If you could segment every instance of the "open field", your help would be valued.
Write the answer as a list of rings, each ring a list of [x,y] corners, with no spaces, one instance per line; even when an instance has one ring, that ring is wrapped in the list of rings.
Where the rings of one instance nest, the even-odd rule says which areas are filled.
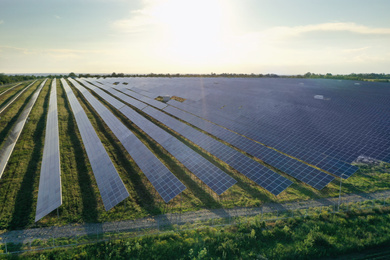
[[[96,233],[95,229],[79,229],[84,234],[69,236],[65,238],[55,238],[47,234],[46,239],[37,239],[26,241],[24,245],[14,241],[0,247],[0,251],[7,252],[19,252],[20,254],[7,255],[11,258],[49,259],[86,258],[91,255],[102,258],[172,259],[185,259],[197,257],[201,259],[236,259],[238,255],[243,259],[263,258],[272,259],[384,259],[388,258],[390,252],[386,249],[390,242],[387,234],[389,230],[389,207],[378,201],[378,204],[371,202],[367,205],[359,205],[354,203],[344,206],[340,212],[335,212],[328,207],[314,208],[310,211],[298,211],[275,214],[262,213],[255,216],[234,217],[234,219],[213,219],[206,223],[189,223],[183,226],[177,225],[142,227],[117,233],[108,232],[104,234]]]
[[[187,188],[183,193],[166,204],[117,139],[92,107],[77,90],[70,84],[103,144],[130,194],[128,198],[109,211],[105,211],[96,182],[65,92],[59,80],[57,78],[57,88],[62,190],[63,202],[61,207],[38,222],[34,223],[40,168],[42,157],[51,80],[48,80],[31,112],[29,120],[22,133],[0,182],[0,230],[8,230],[61,225],[73,223],[94,223],[134,219],[168,213],[186,212],[205,209],[244,207],[258,207],[266,203],[273,202],[277,203],[322,198],[335,197],[339,195],[339,178],[336,179],[320,191],[279,171],[277,172],[287,178],[293,180],[293,184],[278,196],[274,196],[217,158],[159,122],[153,121],[235,179],[237,183],[219,197],[214,193],[162,147],[109,104],[93,93],[110,110],[158,157]],[[366,193],[390,189],[390,165],[385,163],[359,164],[359,171],[342,183],[342,194],[355,193]],[[24,93],[5,111],[0,116],[0,146],[33,93],[42,81],[38,81]],[[0,104],[11,98],[27,84],[24,83],[0,98]],[[151,118],[139,110],[145,118]]]

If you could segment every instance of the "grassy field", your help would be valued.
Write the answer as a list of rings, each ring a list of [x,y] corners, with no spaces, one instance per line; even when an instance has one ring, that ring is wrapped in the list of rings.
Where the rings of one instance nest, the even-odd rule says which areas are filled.
[[[19,83],[14,83],[16,84],[9,84],[1,86],[0,87],[0,95],[4,92],[18,84]]]
[[[26,123],[19,140],[9,161],[0,183],[0,206],[1,212],[0,217],[0,221],[2,228],[14,229],[26,226],[31,220],[35,214],[34,208],[36,204],[38,179],[43,148],[43,132],[45,125],[45,116],[47,112],[48,102],[48,89],[47,84],[42,90],[41,94],[30,114],[29,119]],[[11,129],[19,115],[23,110],[30,98],[41,82],[37,82],[29,89],[8,108],[1,120],[1,137],[6,136]]]
[[[21,255],[14,255],[4,256],[4,258],[17,259],[88,259],[92,258],[101,259],[387,259],[390,255],[390,239],[388,235],[390,231],[390,207],[368,209],[357,209],[347,212],[341,212],[334,214],[325,211],[310,216],[276,220],[264,222],[260,216],[246,218],[238,223],[226,226],[203,227],[175,232],[167,232],[134,237],[110,240],[98,242],[66,248],[60,248],[38,252],[28,252]],[[42,246],[43,241],[34,241],[31,246]]]
[[[158,144],[151,139],[141,130],[120,113],[104,102],[107,107],[137,136],[144,142],[184,184],[188,188],[168,204],[164,203],[145,176],[135,164],[123,147],[96,112],[76,89],[72,88],[83,107],[130,194],[129,198],[119,204],[108,212],[105,211],[96,182],[73,115],[65,93],[58,79],[57,88],[58,107],[63,205],[56,211],[50,214],[35,224],[34,220],[41,162],[42,157],[51,80],[48,80],[31,112],[30,118],[24,129],[0,183],[0,230],[6,230],[77,223],[113,221],[125,219],[133,219],[170,212],[182,212],[202,209],[244,207],[260,206],[264,203],[294,201],[339,196],[339,180],[337,179],[320,192],[301,182],[297,181],[277,197],[272,195],[227,165],[164,126],[158,124],[204,156],[238,181],[231,189],[218,197]],[[342,193],[361,193],[389,189],[390,185],[390,164],[360,165],[360,171],[342,183]],[[11,129],[15,121],[32,94],[42,81],[38,81],[11,105],[0,117],[0,145]],[[279,173],[291,179],[293,179],[283,173]]]
[[[0,108],[4,107],[8,102],[27,86],[30,82],[27,83],[23,83],[9,91],[5,92],[8,88],[9,89],[15,85],[17,84],[15,84],[10,87],[5,89],[4,91],[0,91]],[[2,114],[6,112],[4,111],[3,111]],[[2,93],[4,94],[1,94]]]

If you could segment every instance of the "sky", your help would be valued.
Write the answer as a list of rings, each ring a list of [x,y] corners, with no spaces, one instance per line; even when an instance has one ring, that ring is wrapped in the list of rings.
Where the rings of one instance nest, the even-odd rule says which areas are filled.
[[[0,73],[128,73],[273,73],[285,75],[302,74],[307,72],[340,74],[359,73],[390,73],[390,1],[385,0],[223,0],[0,0]]]

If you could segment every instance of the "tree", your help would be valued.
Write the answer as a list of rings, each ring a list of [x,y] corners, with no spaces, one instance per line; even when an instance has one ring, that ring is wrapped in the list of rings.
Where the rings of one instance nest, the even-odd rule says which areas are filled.
[[[68,77],[72,77],[73,78],[78,76],[73,72],[72,72],[70,73],[69,73]]]

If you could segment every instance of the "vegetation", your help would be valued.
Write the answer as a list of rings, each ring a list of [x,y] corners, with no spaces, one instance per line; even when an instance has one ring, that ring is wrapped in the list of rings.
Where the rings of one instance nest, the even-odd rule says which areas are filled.
[[[3,85],[20,82],[30,80],[38,78],[36,76],[22,75],[16,75],[12,76],[10,75],[6,75],[2,73],[0,73],[0,86]]]
[[[88,259],[92,258],[101,259],[266,259],[312,259],[342,257],[349,259],[361,256],[375,256],[380,252],[381,257],[390,255],[390,251],[385,249],[390,246],[390,207],[380,209],[376,208],[367,210],[354,210],[350,212],[331,214],[325,212],[316,215],[275,221],[266,223],[257,216],[235,225],[223,227],[209,227],[177,232],[167,232],[162,234],[108,241],[68,248],[58,249],[41,252],[28,252],[19,256],[15,255],[3,256],[15,259],[19,258],[40,259]]]
[[[389,82],[390,78],[390,74],[386,74],[382,73],[378,74],[379,73],[363,73],[355,74],[357,73],[352,73],[348,75],[332,75],[331,73],[323,74],[317,74],[309,72],[305,73],[307,74],[301,75],[292,76],[290,77],[297,78],[325,78],[329,79],[350,80],[364,80],[368,81],[385,82]]]
[[[14,229],[25,227],[30,221],[34,219],[37,194],[37,190],[40,165],[43,149],[43,140],[42,136],[45,124],[45,117],[48,107],[48,89],[47,85],[42,90],[40,96],[37,100],[26,124],[17,143],[0,182],[0,225],[1,229],[7,228]],[[2,115],[0,122],[0,136],[6,137],[11,130],[17,119],[35,91],[39,86],[41,81],[37,82],[25,92]]]

